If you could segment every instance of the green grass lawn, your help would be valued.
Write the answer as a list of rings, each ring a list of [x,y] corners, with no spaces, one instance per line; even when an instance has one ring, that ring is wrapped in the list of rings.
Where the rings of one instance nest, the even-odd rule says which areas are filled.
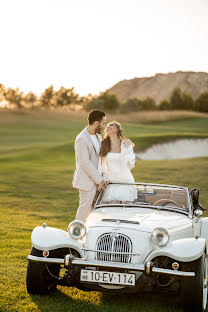
[[[25,282],[27,262],[26,258],[31,248],[30,236],[34,227],[45,222],[50,226],[66,230],[68,224],[75,217],[78,201],[78,192],[72,188],[71,182],[75,166],[73,145],[76,134],[86,125],[85,121],[67,118],[60,115],[5,113],[0,114],[0,241],[0,311],[51,311],[116,311],[120,312],[129,310],[143,312],[182,311],[178,298],[163,297],[149,294],[141,295],[112,295],[95,292],[84,292],[75,288],[59,287],[57,292],[44,297],[27,295]],[[200,188],[200,202],[208,208],[208,157],[191,159],[159,161],[137,161],[133,173],[137,182],[152,182],[182,185]],[[207,119],[192,119],[183,121],[173,121],[148,125],[122,123],[126,136],[132,139],[136,144],[136,149],[143,149],[156,142],[185,137],[208,137],[208,126]],[[207,211],[203,214],[208,216]]]

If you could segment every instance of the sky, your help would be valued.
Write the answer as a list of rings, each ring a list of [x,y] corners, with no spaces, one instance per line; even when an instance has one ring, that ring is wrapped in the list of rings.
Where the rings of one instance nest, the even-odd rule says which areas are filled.
[[[121,80],[142,77],[152,76],[158,73],[164,73],[180,71],[199,71],[208,72],[208,0],[17,0],[0,0],[0,82],[7,87],[19,88],[26,93],[32,91],[39,94],[52,83],[56,90],[61,86],[68,88],[75,87],[75,91],[81,95],[96,94],[109,88]]]

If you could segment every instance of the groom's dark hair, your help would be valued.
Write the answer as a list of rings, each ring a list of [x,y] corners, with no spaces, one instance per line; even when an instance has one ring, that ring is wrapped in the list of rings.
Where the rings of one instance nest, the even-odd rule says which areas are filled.
[[[100,122],[101,121],[104,116],[105,118],[105,113],[103,111],[96,109],[94,110],[92,110],[88,115],[88,121],[89,125],[91,125],[96,121]]]

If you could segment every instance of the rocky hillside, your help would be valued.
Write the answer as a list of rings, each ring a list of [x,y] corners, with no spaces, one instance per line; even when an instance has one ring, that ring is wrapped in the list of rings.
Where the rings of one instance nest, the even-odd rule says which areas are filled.
[[[166,98],[167,99],[169,98],[172,91],[175,87],[180,87],[182,91],[184,91],[190,94],[195,98],[197,97],[199,93],[206,91],[208,92],[208,73],[202,72],[184,72],[180,71],[175,73],[161,74],[157,74],[151,77],[137,78],[126,80],[121,81],[115,85],[111,88],[107,90],[108,92],[116,95],[121,102],[126,100],[131,97],[136,97],[142,99],[148,96],[154,98],[157,104],[162,100]]]

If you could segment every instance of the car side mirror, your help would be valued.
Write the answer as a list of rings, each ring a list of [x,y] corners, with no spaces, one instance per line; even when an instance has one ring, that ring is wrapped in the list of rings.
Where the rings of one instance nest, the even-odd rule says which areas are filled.
[[[203,214],[202,210],[198,209],[194,211],[194,213],[195,217],[200,218],[202,215]]]
[[[199,202],[199,189],[193,189],[190,191],[190,195],[192,200],[194,210],[201,210],[203,211],[207,209],[203,207]]]

